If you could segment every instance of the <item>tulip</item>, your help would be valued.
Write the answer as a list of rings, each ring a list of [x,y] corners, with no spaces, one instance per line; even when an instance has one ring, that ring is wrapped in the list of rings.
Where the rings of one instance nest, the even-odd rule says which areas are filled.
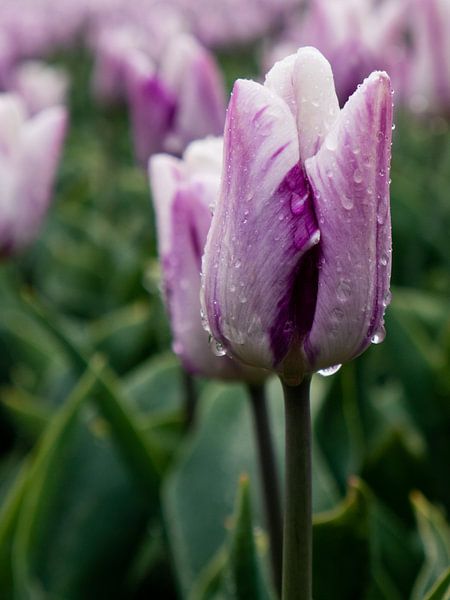
[[[162,268],[164,293],[171,324],[173,339],[173,349],[180,359],[187,372],[212,378],[238,380],[246,383],[254,422],[267,523],[269,532],[272,567],[275,585],[281,580],[281,513],[276,464],[270,431],[270,425],[263,385],[267,372],[247,366],[224,355],[223,348],[217,344],[210,345],[209,337],[203,326],[200,311],[200,279],[201,259],[220,185],[223,139],[210,137],[190,144],[181,159],[162,154],[151,157],[149,172],[157,221],[159,254]],[[187,416],[191,411],[188,393],[186,400]]]
[[[383,316],[390,297],[391,239],[389,200],[389,174],[392,120],[392,102],[389,77],[383,72],[372,72],[340,111],[329,63],[315,48],[304,48],[274,65],[263,84],[240,79],[235,83],[225,125],[223,179],[204,254],[202,301],[211,334],[227,353],[252,366],[276,371],[287,383],[298,384],[307,373],[333,368],[361,354],[372,342],[377,343],[384,337]]]
[[[128,97],[137,159],[144,164],[153,153],[163,151],[180,155],[189,142],[210,135],[222,134],[225,115],[225,101],[224,84],[218,66],[210,53],[206,50],[191,36],[183,35],[175,38],[170,42],[158,67],[142,53],[135,52],[128,62]]]
[[[39,61],[26,61],[16,67],[9,79],[8,86],[9,90],[21,96],[26,106],[28,113],[32,115],[50,107],[64,104],[68,89],[69,81],[68,76],[64,70],[51,66]]]
[[[450,6],[447,0],[414,0],[414,8],[411,12],[411,32],[412,46],[409,58],[409,67],[406,77],[406,88],[405,99],[414,112],[439,113],[449,116],[450,109]]]
[[[209,232],[203,259],[202,302],[211,334],[226,352],[247,364],[276,371],[282,380],[285,400],[286,457],[282,600],[312,600],[312,535],[311,436],[309,396],[310,373],[325,369],[335,370],[337,364],[353,358],[384,337],[383,316],[389,297],[391,242],[389,207],[389,172],[392,118],[392,103],[389,77],[383,72],[372,72],[340,111],[330,65],[315,48],[305,48],[277,63],[268,74],[264,85],[240,79],[235,83],[226,118],[221,190]]]
[[[201,259],[212,217],[211,212],[218,196],[222,153],[222,138],[207,138],[189,145],[181,159],[163,154],[155,155],[150,161],[149,172],[158,230],[158,248],[162,269],[164,295],[170,319],[173,337],[173,349],[189,373],[224,379],[247,379],[251,381],[259,381],[266,376],[255,369],[244,367],[229,357],[221,358],[223,353],[220,347],[210,347],[208,336],[203,327],[200,312],[200,279]]]
[[[20,98],[3,93],[0,97],[0,256],[11,255],[25,248],[36,236],[49,205],[53,183],[60,156],[61,149],[65,133],[67,116],[64,108],[60,107],[49,108],[30,118],[26,118],[25,110]]]

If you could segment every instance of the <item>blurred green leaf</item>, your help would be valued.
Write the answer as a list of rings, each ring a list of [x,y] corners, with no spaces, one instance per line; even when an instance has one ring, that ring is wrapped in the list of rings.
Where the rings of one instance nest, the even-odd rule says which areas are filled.
[[[450,566],[438,579],[424,599],[425,600],[450,600]]]
[[[420,535],[423,546],[425,556],[425,560],[415,583],[411,598],[411,600],[422,600],[431,589],[435,582],[450,565],[450,527],[446,521],[443,513],[435,506],[429,503],[420,492],[415,492],[412,496],[412,502],[416,515]]]

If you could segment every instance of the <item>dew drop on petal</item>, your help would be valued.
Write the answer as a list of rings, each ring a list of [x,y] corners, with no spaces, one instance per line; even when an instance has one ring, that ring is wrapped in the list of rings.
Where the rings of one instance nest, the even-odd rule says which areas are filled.
[[[321,376],[326,377],[333,375],[339,371],[342,365],[338,364],[318,371],[318,372]]]
[[[354,182],[358,184],[362,182],[363,178],[362,172],[358,169],[355,169],[353,176],[353,178]]]
[[[226,350],[221,342],[217,341],[212,336],[210,339],[210,344],[212,348],[212,350],[215,356],[221,357],[226,355]]]
[[[381,326],[374,334],[371,339],[371,343],[376,345],[381,343],[385,340],[386,332],[384,326]]]

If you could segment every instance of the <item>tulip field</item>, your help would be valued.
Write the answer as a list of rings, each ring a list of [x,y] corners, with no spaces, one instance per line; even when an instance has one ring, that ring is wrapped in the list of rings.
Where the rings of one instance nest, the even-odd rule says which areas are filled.
[[[202,0],[140,1],[6,0],[0,6],[0,600],[450,600],[450,3],[446,0],[307,0],[217,0],[214,10]]]

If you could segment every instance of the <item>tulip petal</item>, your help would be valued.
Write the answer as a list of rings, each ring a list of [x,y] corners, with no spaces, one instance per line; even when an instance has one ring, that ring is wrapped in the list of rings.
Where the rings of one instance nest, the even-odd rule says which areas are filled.
[[[127,91],[136,159],[144,166],[151,155],[164,149],[165,140],[172,126],[176,108],[176,98],[167,87],[155,71],[155,67],[145,54],[139,51],[134,51],[127,59]]]
[[[162,79],[178,100],[172,131],[165,144],[165,151],[180,154],[189,142],[210,135],[222,135],[225,116],[225,101],[224,86],[219,69],[214,60],[213,56],[193,38],[187,35],[181,35],[172,42],[161,65],[160,74]]]
[[[209,377],[217,377],[225,379],[245,379],[251,382],[260,381],[265,376],[260,372],[246,369],[228,357],[215,356],[208,342],[208,335],[202,325],[200,313],[200,281],[201,259],[211,219],[210,204],[215,201],[211,196],[212,188],[208,179],[204,186],[200,177],[192,179],[184,161],[167,155],[155,155],[150,161],[150,176],[157,221],[159,254],[162,266],[163,284],[166,306],[169,313],[173,339],[173,350],[179,357],[185,369],[191,373]],[[193,148],[191,154],[197,154],[197,150]]]
[[[316,153],[320,147],[325,136],[336,121],[339,113],[339,105],[335,90],[333,76],[329,62],[317,49],[310,47],[302,47],[295,53],[276,63],[266,76],[265,85],[283,98],[290,107],[296,119],[299,136],[300,155],[302,162]]]
[[[288,352],[295,334],[294,313],[301,310],[292,305],[292,293],[301,264],[301,256],[320,240],[307,181],[300,163],[295,121],[287,104],[266,87],[251,81],[238,80],[235,85],[228,110],[225,128],[223,178],[221,192],[208,237],[203,264],[203,305],[213,337],[230,353],[248,364],[265,368],[278,368]]]
[[[389,77],[383,72],[375,72],[367,79],[348,101],[317,155],[307,160],[305,166],[313,191],[315,208],[321,233],[318,294],[314,319],[311,331],[305,342],[304,349],[310,367],[315,370],[347,361],[361,353],[370,343],[372,336],[381,335],[384,310],[388,302],[391,255],[391,234],[389,204],[389,176],[392,118],[392,100]]]
[[[18,190],[18,197],[24,199],[17,203],[20,208],[20,212],[17,216],[15,236],[15,243],[20,249],[34,237],[52,198],[52,189],[59,162],[67,125],[68,114],[65,108],[59,106],[47,109],[39,113],[28,121],[23,128],[19,161],[21,170],[26,176],[22,177]]]

